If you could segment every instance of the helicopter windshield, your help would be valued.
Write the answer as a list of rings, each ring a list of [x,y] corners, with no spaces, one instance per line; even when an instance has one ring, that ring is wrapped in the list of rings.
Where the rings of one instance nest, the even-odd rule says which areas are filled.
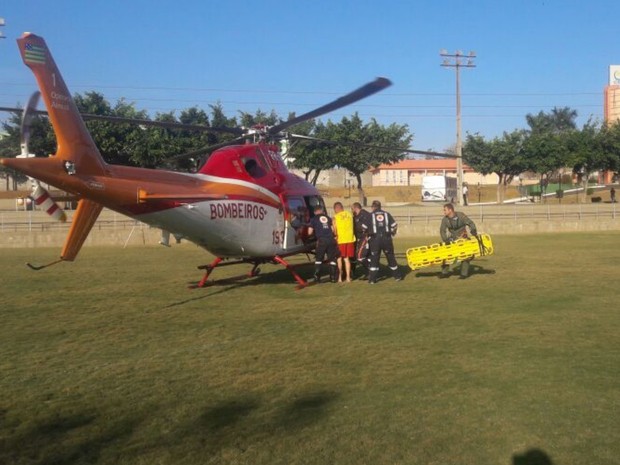
[[[314,216],[314,211],[315,207],[320,206],[325,210],[325,207],[323,199],[319,196],[305,196],[304,198],[310,214],[310,218]]]

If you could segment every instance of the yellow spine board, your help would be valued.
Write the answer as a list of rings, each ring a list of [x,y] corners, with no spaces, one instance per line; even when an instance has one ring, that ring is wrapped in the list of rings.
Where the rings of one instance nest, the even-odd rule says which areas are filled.
[[[408,249],[406,253],[408,264],[413,271],[427,266],[446,264],[451,264],[458,260],[460,260],[493,254],[493,246],[491,238],[488,234],[479,234],[476,238],[460,239],[450,244],[446,244],[442,243]]]

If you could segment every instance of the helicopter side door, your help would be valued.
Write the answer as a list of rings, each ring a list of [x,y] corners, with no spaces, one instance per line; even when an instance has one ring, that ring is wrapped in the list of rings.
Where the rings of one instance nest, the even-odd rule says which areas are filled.
[[[303,245],[304,239],[307,235],[308,224],[310,217],[304,198],[300,196],[286,196],[283,203],[285,206],[285,225],[283,249],[288,250]]]

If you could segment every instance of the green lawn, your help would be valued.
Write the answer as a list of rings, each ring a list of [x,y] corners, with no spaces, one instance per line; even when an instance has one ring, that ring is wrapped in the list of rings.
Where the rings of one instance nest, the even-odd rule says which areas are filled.
[[[210,262],[210,257],[191,245],[162,248],[85,248],[77,261],[34,272],[24,266],[25,261],[52,261],[58,249],[2,249],[0,321],[0,464],[369,464],[584,465],[620,463],[620,308],[618,297],[620,251],[617,233],[494,236],[495,255],[478,260],[470,280],[437,279],[438,267],[409,273],[403,282],[385,280],[372,287],[360,280],[346,285],[324,284],[297,291],[290,275],[280,267],[266,264],[260,277],[243,280],[235,278],[249,270],[248,266],[225,267],[214,272],[215,283],[206,289],[187,289],[202,276],[195,266]],[[400,252],[427,241],[412,239],[396,243]],[[535,461],[537,454],[549,457],[551,461]]]

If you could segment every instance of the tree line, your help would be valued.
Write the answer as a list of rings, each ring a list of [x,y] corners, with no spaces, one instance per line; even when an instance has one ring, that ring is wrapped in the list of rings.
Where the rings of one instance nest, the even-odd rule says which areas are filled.
[[[567,107],[526,115],[527,128],[504,132],[502,136],[488,139],[478,133],[467,134],[463,148],[463,159],[473,169],[485,175],[493,173],[498,176],[498,201],[502,203],[506,186],[517,176],[527,171],[539,174],[541,182],[556,179],[566,167],[585,184],[593,171],[606,170],[617,172],[620,168],[620,122],[609,125],[590,120],[581,129],[576,126],[577,112]],[[362,189],[362,174],[371,167],[403,160],[413,138],[408,126],[396,124],[383,125],[372,119],[366,123],[355,113],[336,122],[312,120],[293,126],[294,133],[322,140],[289,140],[284,149],[292,167],[300,169],[308,180],[315,184],[321,171],[337,167],[346,169],[356,178],[358,189]],[[152,168],[167,168],[192,171],[197,166],[200,156],[178,158],[179,154],[196,152],[211,146],[231,140],[236,136],[225,133],[154,127],[135,124],[90,120],[86,124],[104,159],[109,163]],[[183,110],[177,116],[174,111],[156,114],[152,120],[205,126],[213,128],[263,125],[272,126],[295,117],[293,112],[284,119],[273,111],[268,113],[258,109],[254,114],[240,111],[237,117],[227,117],[220,102],[209,106],[208,112],[196,106]],[[135,104],[122,99],[112,104],[99,92],[87,92],[73,96],[78,109],[82,113],[147,120],[151,119],[146,111],[136,109]],[[33,117],[29,150],[37,156],[45,156],[56,152],[56,140],[47,117]],[[19,153],[20,137],[20,114],[14,114],[2,125],[6,137],[0,140],[0,157],[13,157]],[[7,190],[26,180],[21,174],[2,168],[0,175],[6,179]]]
[[[595,171],[606,170],[614,172],[620,171],[620,123],[606,124],[590,120],[579,129],[576,124],[577,112],[569,107],[556,108],[549,111],[526,115],[527,128],[504,132],[502,136],[488,140],[479,134],[467,134],[463,149],[463,160],[471,167],[484,175],[493,173],[498,176],[497,200],[500,204],[503,200],[506,186],[512,182],[515,177],[525,172],[535,173],[539,176],[541,185],[555,179],[561,180],[562,174],[566,168],[584,185],[584,201],[590,174]]]
[[[297,134],[326,140],[295,140],[287,145],[287,156],[291,161],[292,167],[301,169],[309,181],[316,183],[320,172],[338,166],[348,170],[358,179],[358,188],[362,188],[361,174],[371,166],[395,162],[404,158],[403,150],[409,147],[413,137],[406,125],[392,124],[386,127],[373,119],[365,124],[358,115],[343,118],[340,122],[310,120],[295,126],[293,130]],[[165,168],[191,171],[196,168],[201,156],[179,157],[180,155],[205,149],[204,156],[208,155],[208,147],[226,142],[236,137],[227,133],[155,127],[136,124],[94,120],[89,120],[85,123],[104,159],[108,163],[151,168]],[[238,117],[227,117],[220,103],[209,105],[209,113],[195,106],[184,110],[176,116],[174,112],[158,113],[153,117],[154,121],[200,125],[206,128],[272,126],[295,117],[294,113],[287,114],[287,119],[283,119],[273,111],[268,113],[258,109],[254,114],[240,111]],[[81,113],[146,120],[151,119],[145,110],[138,110],[133,103],[121,99],[113,105],[101,94],[96,92],[74,95],[75,104]],[[46,117],[36,116],[32,120],[29,152],[43,157],[56,152],[56,140],[50,123]],[[6,136],[0,142],[0,157],[13,157],[19,154],[20,138],[20,114],[15,113],[2,125]],[[13,189],[26,178],[11,170],[0,170],[0,176],[5,178],[9,190],[10,178],[13,182]],[[371,145],[391,148],[386,150],[370,147]]]

